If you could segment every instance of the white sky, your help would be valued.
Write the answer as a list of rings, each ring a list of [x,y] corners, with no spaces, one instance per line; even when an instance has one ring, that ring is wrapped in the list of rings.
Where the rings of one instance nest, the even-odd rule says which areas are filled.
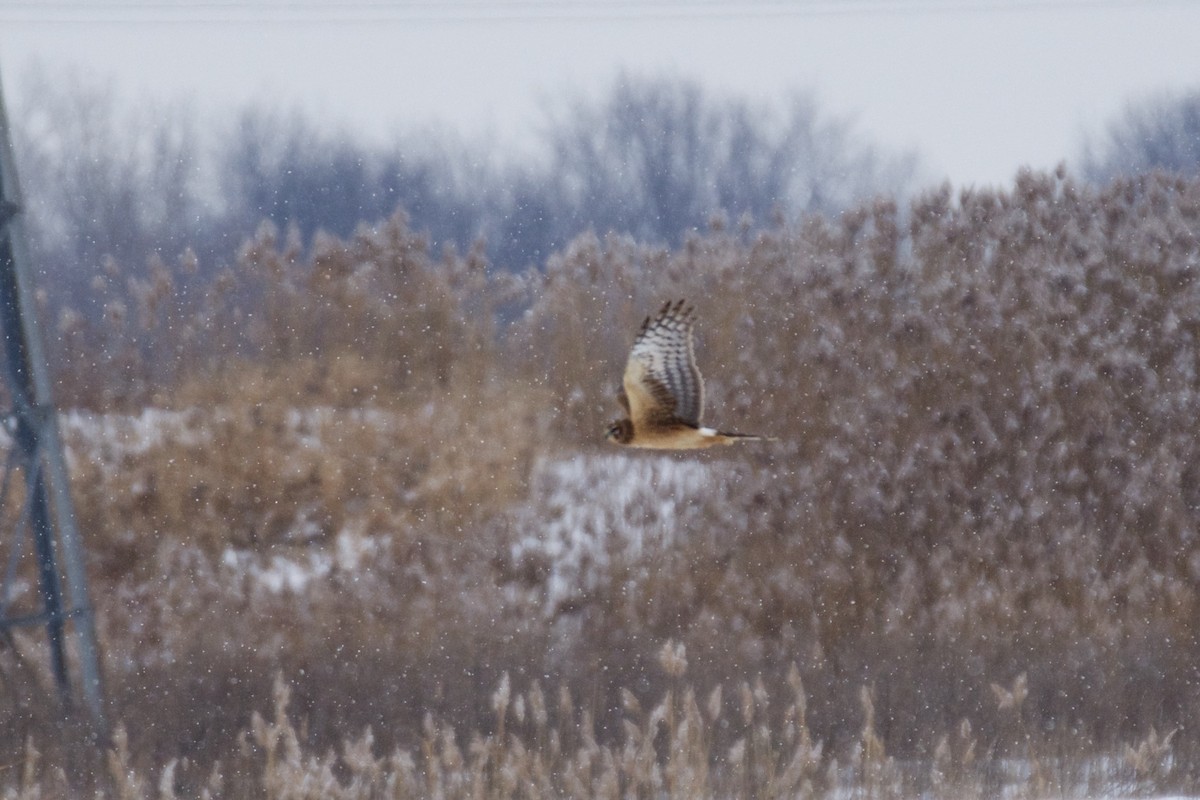
[[[932,179],[948,177],[957,184],[1007,183],[1021,164],[1047,168],[1076,155],[1084,133],[1095,132],[1131,98],[1149,93],[1200,87],[1200,2],[1093,0],[842,0],[778,2],[555,0],[202,0],[173,3],[148,0],[0,0],[0,73],[9,92],[19,91],[21,74],[35,58],[110,79],[131,97],[189,97],[213,113],[255,100],[305,107],[334,125],[377,137],[437,123],[503,147],[519,146],[538,131],[546,101],[573,90],[595,93],[609,86],[617,71],[694,78],[713,88],[772,103],[797,90],[814,90],[824,111],[853,117],[859,134],[878,145],[918,149]]]

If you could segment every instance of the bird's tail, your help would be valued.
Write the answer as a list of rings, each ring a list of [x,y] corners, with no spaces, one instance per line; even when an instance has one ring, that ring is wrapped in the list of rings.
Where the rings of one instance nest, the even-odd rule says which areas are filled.
[[[736,441],[740,440],[749,441],[779,441],[776,437],[754,434],[724,431],[720,431],[709,428],[699,428],[702,435],[719,439],[723,444],[732,444]]]

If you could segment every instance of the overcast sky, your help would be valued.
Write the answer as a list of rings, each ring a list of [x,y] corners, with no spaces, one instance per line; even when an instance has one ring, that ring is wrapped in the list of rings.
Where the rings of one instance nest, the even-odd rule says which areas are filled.
[[[19,92],[21,75],[35,58],[107,78],[131,97],[192,97],[202,109],[219,112],[255,99],[305,107],[335,125],[376,137],[437,122],[470,138],[489,137],[500,147],[520,145],[536,135],[547,99],[573,91],[596,93],[609,86],[618,71],[691,78],[720,90],[775,103],[795,90],[814,91],[824,110],[852,117],[865,139],[889,147],[918,149],[932,179],[948,177],[958,185],[1008,182],[1019,166],[1050,167],[1077,154],[1083,134],[1096,131],[1130,99],[1151,93],[1200,87],[1200,2],[1088,0],[831,0],[827,2],[634,2],[630,0],[264,0],[184,2],[0,0],[0,67],[7,92]]]

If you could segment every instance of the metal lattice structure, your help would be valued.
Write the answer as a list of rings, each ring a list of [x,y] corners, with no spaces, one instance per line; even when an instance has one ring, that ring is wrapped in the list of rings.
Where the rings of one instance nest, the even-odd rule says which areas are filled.
[[[0,447],[7,447],[0,483],[0,515],[0,579],[0,646],[12,643],[11,629],[20,626],[45,627],[51,668],[65,714],[82,704],[98,734],[104,736],[106,726],[92,611],[88,595],[82,547],[70,493],[69,480],[34,303],[32,276],[22,221],[23,211],[5,105],[0,91],[0,334],[3,338],[4,380],[12,406],[2,418],[6,435],[0,434]],[[15,608],[18,582],[31,572],[36,575],[37,593],[23,592],[19,608]],[[13,484],[19,474],[23,480],[23,488]]]

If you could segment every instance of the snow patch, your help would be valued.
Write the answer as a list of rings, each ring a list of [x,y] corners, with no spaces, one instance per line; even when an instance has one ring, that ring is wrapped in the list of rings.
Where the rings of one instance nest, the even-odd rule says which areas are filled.
[[[532,470],[529,502],[513,513],[508,523],[516,534],[510,553],[513,565],[536,565],[544,574],[544,609],[548,613],[590,590],[611,573],[614,564],[631,564],[671,548],[677,537],[692,527],[691,520],[729,472],[725,464],[682,460],[670,456],[608,454],[539,461]]]
[[[221,563],[239,579],[246,577],[274,594],[286,592],[300,593],[313,583],[327,578],[334,572],[352,573],[360,569],[364,561],[381,552],[382,544],[376,537],[363,535],[353,531],[343,531],[336,536],[331,547],[322,549],[308,548],[303,551],[288,555],[275,554],[267,557],[249,551],[228,548],[222,553]]]

